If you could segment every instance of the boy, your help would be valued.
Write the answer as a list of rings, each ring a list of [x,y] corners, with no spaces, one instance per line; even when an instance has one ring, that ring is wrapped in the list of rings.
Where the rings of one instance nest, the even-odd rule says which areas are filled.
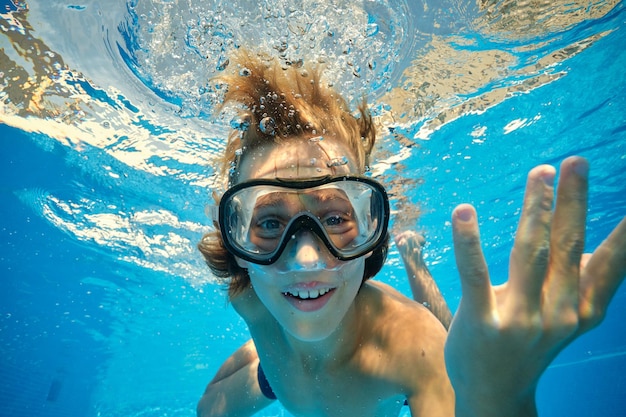
[[[397,416],[405,401],[414,416],[535,416],[534,392],[541,373],[568,342],[598,323],[626,271],[626,224],[624,220],[595,254],[582,257],[587,163],[579,157],[563,162],[554,217],[551,210],[554,170],[547,166],[536,167],[529,175],[523,213],[511,258],[510,281],[492,289],[480,246],[474,209],[462,204],[453,213],[455,249],[464,295],[449,332],[429,310],[385,285],[369,279],[379,271],[387,253],[389,206],[383,186],[364,176],[376,135],[365,102],[359,107],[360,117],[354,118],[343,98],[321,85],[318,72],[312,68],[283,70],[242,51],[231,63],[223,80],[228,87],[223,101],[241,106],[240,129],[231,135],[223,163],[229,171],[228,191],[221,197],[216,232],[206,235],[198,246],[216,276],[229,279],[229,300],[249,326],[252,338],[223,364],[198,403],[198,416],[250,416],[277,398],[294,416]]]

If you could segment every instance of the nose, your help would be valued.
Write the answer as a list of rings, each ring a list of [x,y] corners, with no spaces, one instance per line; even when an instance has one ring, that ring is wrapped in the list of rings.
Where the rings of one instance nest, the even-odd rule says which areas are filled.
[[[288,252],[290,254],[288,263],[292,264],[290,269],[301,269],[308,270],[312,269],[325,268],[326,264],[323,254],[322,242],[311,232],[306,231],[297,234],[292,237],[291,248]]]
[[[306,232],[298,236],[295,243],[296,249],[295,258],[296,262],[304,267],[311,267],[317,264],[320,259],[320,252],[319,241],[314,237],[312,233]]]

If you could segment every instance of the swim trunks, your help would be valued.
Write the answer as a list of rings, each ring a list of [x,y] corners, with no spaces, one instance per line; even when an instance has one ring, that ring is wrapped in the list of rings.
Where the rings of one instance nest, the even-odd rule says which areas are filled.
[[[277,398],[270,385],[266,378],[261,366],[260,361],[258,365],[257,375],[259,386],[264,396],[269,399],[273,400],[277,399]]]

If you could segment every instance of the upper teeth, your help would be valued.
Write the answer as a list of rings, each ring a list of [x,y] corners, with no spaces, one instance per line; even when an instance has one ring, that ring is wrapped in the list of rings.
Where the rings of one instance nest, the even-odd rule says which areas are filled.
[[[289,290],[288,293],[289,294],[296,297],[303,299],[314,299],[325,294],[329,292],[330,291],[329,287],[324,289],[304,290]]]

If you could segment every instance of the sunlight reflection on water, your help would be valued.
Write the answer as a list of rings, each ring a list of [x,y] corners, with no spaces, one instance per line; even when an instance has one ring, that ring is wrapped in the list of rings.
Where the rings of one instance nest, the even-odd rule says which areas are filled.
[[[105,344],[110,359],[100,371],[97,409],[105,416],[163,415],[163,403],[183,405],[166,409],[169,415],[186,415],[218,361],[247,336],[244,325],[223,302],[224,294],[214,282],[194,246],[210,224],[203,211],[219,184],[214,168],[231,120],[212,116],[220,91],[211,81],[234,47],[247,46],[278,56],[285,65],[300,65],[301,61],[316,61],[326,66],[325,80],[347,95],[352,104],[367,95],[381,136],[371,174],[386,184],[393,198],[395,230],[418,227],[427,235],[426,257],[450,304],[455,307],[460,295],[453,264],[449,214],[455,204],[470,200],[478,207],[496,280],[504,276],[527,168],[539,162],[555,163],[574,151],[592,157],[591,242],[595,245],[623,214],[626,165],[624,103],[623,3],[614,1],[585,2],[443,1],[432,3],[394,0],[320,2],[308,0],[260,1],[86,0],[81,2],[39,1],[9,2],[0,19],[0,123],[28,134],[41,152],[31,170],[46,169],[46,157],[66,170],[57,184],[30,184],[11,191],[26,209],[81,248],[81,265],[124,265],[101,278],[96,270],[74,278],[82,294],[101,294],[94,311],[66,308],[62,318],[87,332],[89,339]],[[555,369],[623,357],[623,346],[557,363]],[[406,291],[408,287],[394,246],[383,278]],[[184,381],[165,394],[162,381],[180,372]],[[38,292],[24,283],[19,293],[27,298]],[[262,415],[285,415],[281,407],[274,407]],[[131,387],[146,386],[143,396],[133,395]],[[139,365],[155,373],[127,372]],[[164,356],[178,359],[163,369]],[[92,325],[103,311],[110,316]]]

